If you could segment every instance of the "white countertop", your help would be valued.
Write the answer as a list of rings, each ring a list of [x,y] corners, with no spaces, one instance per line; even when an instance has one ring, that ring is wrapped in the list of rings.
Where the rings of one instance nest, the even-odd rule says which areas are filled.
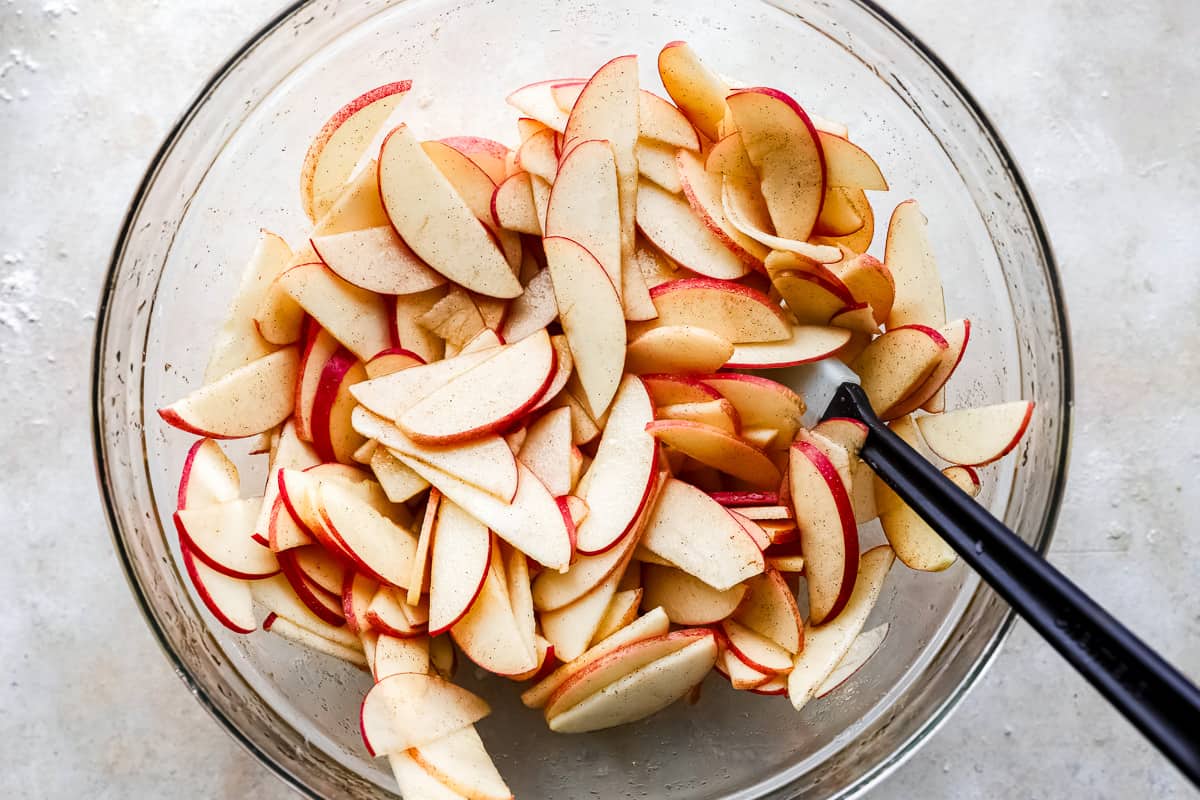
[[[90,344],[101,277],[127,202],[168,126],[231,49],[283,6],[277,2],[0,0],[0,372],[0,410],[0,533],[8,548],[0,567],[0,796],[8,798],[285,798],[292,793],[246,754],[201,710],[169,668],[143,624],[113,555],[95,489],[87,405]],[[1052,560],[1190,675],[1200,675],[1200,613],[1194,557],[1200,549],[1200,432],[1193,393],[1200,384],[1200,269],[1194,254],[1200,185],[1200,60],[1195,45],[1200,5],[1169,0],[1126,3],[1009,1],[1001,13],[981,0],[953,4],[892,0],[885,3],[956,71],[996,123],[1032,186],[1060,260],[1074,333],[1078,403],[1070,483]],[[870,795],[874,798],[1179,798],[1191,796],[1180,776],[1021,623],[981,685],[922,750]]]

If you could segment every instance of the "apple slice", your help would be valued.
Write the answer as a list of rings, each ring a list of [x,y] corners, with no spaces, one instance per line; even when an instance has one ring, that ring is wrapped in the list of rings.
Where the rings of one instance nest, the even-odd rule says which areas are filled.
[[[527,644],[515,618],[505,586],[503,574],[494,569],[489,569],[482,587],[467,613],[450,628],[450,634],[463,652],[477,665],[495,674],[512,676],[525,673],[537,666],[536,654]]]
[[[497,226],[516,232],[539,236],[543,233],[542,225],[534,202],[530,173],[521,171],[499,182],[491,200],[491,211],[493,220]]]
[[[380,513],[352,489],[332,481],[323,481],[315,487],[315,500],[325,532],[335,539],[343,552],[353,560],[360,571],[378,581],[401,587],[408,586],[417,545],[416,537]]]
[[[682,41],[673,41],[664,47],[658,56],[658,70],[665,89],[683,114],[703,135],[714,142],[719,139],[728,110],[725,100],[730,88],[717,74],[704,65],[689,45]]]
[[[726,619],[721,624],[727,646],[730,652],[753,669],[768,674],[782,674],[790,671],[792,667],[792,654],[768,638],[763,636],[731,619]]]
[[[826,167],[818,134],[804,110],[789,96],[774,89],[753,88],[731,92],[726,101],[750,159],[759,172],[761,190],[777,234],[785,238],[806,241],[811,234],[820,211],[826,183]]]
[[[497,354],[494,348],[458,355],[408,369],[364,382],[352,387],[351,392],[361,405],[378,415],[393,420],[438,389],[490,359]]]
[[[512,800],[513,795],[499,773],[474,727],[469,726],[433,742],[408,751],[417,764],[452,791],[472,800]],[[426,800],[427,795],[411,794],[407,796]]]
[[[315,592],[322,603],[322,613],[318,615],[309,607],[304,599],[298,596],[286,576],[281,574],[265,580],[254,581],[250,585],[254,600],[268,610],[301,626],[351,648],[358,646],[359,642],[357,635],[353,630],[343,630],[347,622],[336,599],[326,599],[323,592]]]
[[[411,81],[405,80],[377,87],[359,96],[341,108],[330,118],[316,135],[305,156],[301,174],[301,201],[305,212],[314,222],[326,212],[353,172],[361,156],[401,100],[411,88]]]
[[[726,491],[710,492],[710,496],[719,503],[728,508],[738,508],[746,512],[758,507],[777,505],[779,501],[779,496],[777,492],[769,491],[755,491],[739,490],[737,491]]]
[[[763,574],[749,579],[746,583],[748,590],[745,600],[731,616],[734,621],[775,643],[794,656],[804,647],[804,628],[795,597],[779,571],[769,568]]]
[[[237,633],[248,634],[253,632],[256,628],[250,583],[228,576],[209,567],[194,556],[189,548],[181,540],[181,554],[185,569],[200,600],[223,626]]]
[[[210,567],[231,577],[250,580],[268,577],[279,572],[279,565],[270,549],[259,544],[251,538],[260,512],[262,498],[247,498],[224,503],[199,505],[175,511],[174,518],[176,528],[192,554]]]
[[[297,347],[290,346],[235,369],[214,382],[195,390],[182,399],[158,410],[159,416],[169,425],[194,434],[218,439],[247,437],[269,429],[282,422],[291,414],[294,406],[294,394],[292,390],[298,374],[299,358]]]
[[[582,733],[616,726],[645,718],[668,706],[688,693],[712,669],[718,654],[716,635],[709,632],[678,651],[654,661],[627,675],[548,720],[550,728],[559,733]]]
[[[506,544],[500,545],[508,598],[513,617],[527,650],[535,655],[535,665],[532,669],[520,674],[519,679],[527,679],[543,666],[547,653],[555,648],[548,641],[537,634],[537,622],[531,588],[531,580],[528,560],[522,552]]]
[[[235,465],[224,453],[216,441],[205,438],[197,441],[189,448],[181,473],[177,494],[177,509],[182,510],[231,502],[237,499],[240,491],[240,479]]]
[[[676,158],[678,150],[676,146],[640,139],[636,148],[639,171],[641,176],[670,193],[678,195],[684,191]]]
[[[513,301],[508,316],[501,330],[506,341],[517,342],[548,326],[558,318],[558,305],[555,297],[553,283],[548,269],[542,269],[526,284],[524,293]]]
[[[455,445],[424,445],[412,440],[396,427],[365,409],[360,408],[355,410],[352,416],[356,428],[369,438],[374,439],[398,457],[409,457],[453,476],[459,480],[502,501],[510,501],[516,492],[518,476],[515,458],[503,439],[495,434]]]
[[[577,658],[564,664],[522,694],[522,701],[527,707],[534,708],[542,707],[550,696],[568,679],[596,660],[630,643],[667,633],[670,625],[669,620],[661,608],[655,608],[628,625],[602,640]]]
[[[738,283],[707,278],[694,278],[664,283],[651,290],[651,295],[658,313],[657,325],[697,325],[713,331],[732,343],[781,341],[790,338],[791,328],[782,310],[764,294]]]
[[[830,358],[850,341],[851,331],[834,327],[797,325],[792,327],[790,337],[785,341],[734,345],[732,354],[723,366],[727,369],[771,369],[799,365]]]
[[[741,690],[754,690],[770,682],[777,675],[762,672],[748,665],[727,647],[723,647],[713,668],[727,677],[734,689]]]
[[[714,426],[692,421],[661,419],[647,425],[646,430],[660,441],[703,464],[739,478],[756,487],[766,489],[778,486],[781,477],[778,469],[763,452],[752,447],[740,439]]]
[[[695,404],[724,399],[719,391],[706,385],[696,377],[689,375],[665,374],[642,374],[641,379],[656,407],[662,407],[681,404]]]
[[[356,286],[381,294],[407,294],[423,291],[442,285],[447,281],[443,276],[431,269],[412,252],[390,225],[317,237],[310,239],[313,248],[327,267],[344,280]]]
[[[515,272],[521,262],[523,249],[518,233],[500,228],[492,219],[491,202],[497,185],[473,160],[455,148],[439,141],[427,141],[421,143],[422,150],[476,217],[493,235],[511,269]]]
[[[550,405],[564,394],[563,390],[574,376],[574,360],[565,335],[555,335],[550,338],[556,353],[556,371],[543,395],[530,411],[532,413]],[[574,411],[572,410],[573,430],[576,424]],[[590,421],[590,413],[584,411]],[[598,428],[592,435],[598,434]],[[583,443],[577,439],[576,444]],[[590,437],[583,441],[591,441]],[[594,428],[594,419],[591,424]]]
[[[872,656],[879,650],[888,632],[890,624],[885,623],[856,636],[849,649],[835,668],[817,689],[815,695],[818,699],[826,696],[836,690],[869,661]]]
[[[814,234],[836,238],[850,236],[864,226],[865,222],[844,188],[827,185],[820,214],[814,229]]]
[[[351,425],[351,415],[356,403],[349,390],[351,386],[366,379],[366,371],[362,363],[347,349],[342,346],[324,365],[314,395],[310,420],[313,445],[322,460],[350,463],[356,450],[366,441]]]
[[[761,194],[748,199],[744,195],[750,190],[727,176],[722,185],[721,203],[724,215],[732,227],[751,239],[772,250],[797,254],[821,263],[835,262],[841,258],[841,252],[837,247],[773,234],[767,230],[765,222],[757,218],[759,210],[754,204],[754,199],[761,199]]]
[[[253,314],[253,323],[256,330],[263,340],[278,345],[292,344],[298,342],[303,335],[307,317],[305,311],[283,290],[278,281],[272,281]],[[303,252],[288,262],[286,269],[301,263],[307,263],[317,258],[315,252],[308,246]]]
[[[592,662],[563,683],[548,699],[544,709],[545,716],[549,719],[574,707],[584,700],[647,665],[678,652],[701,639],[713,639],[713,631],[702,628],[692,628],[641,640],[623,646]]]
[[[430,554],[430,597],[429,634],[435,636],[446,631],[465,615],[482,588],[491,560],[492,535],[484,525],[471,517],[452,501],[444,500],[440,504],[433,532]]]
[[[416,319],[416,323],[445,341],[447,358],[460,352],[463,345],[487,328],[487,324],[479,307],[475,302],[471,294],[460,287],[454,286],[440,299]]]
[[[746,584],[737,584],[724,591],[718,591],[684,571],[672,567],[646,563],[642,569],[644,591],[643,602],[649,608],[660,607],[665,611],[672,623],[680,625],[709,625],[718,623],[733,614],[746,595],[747,589]]]
[[[382,634],[376,642],[372,664],[372,669],[376,682],[396,674],[413,673],[420,674],[429,672],[429,639],[425,637],[403,638]]]
[[[699,139],[695,130],[682,112],[668,101],[642,88],[638,96],[638,110],[639,138],[670,147],[673,154],[676,149],[700,150]],[[570,81],[553,84],[552,93],[558,107],[567,112],[571,111],[584,87],[584,82]]]
[[[374,475],[390,501],[397,504],[409,501],[425,490],[429,488],[429,483],[401,462],[385,448],[378,447],[372,454],[369,463]]]
[[[430,553],[437,516],[443,497],[438,488],[431,488],[424,507],[421,525],[419,529],[417,547],[412,563],[412,571],[409,580],[406,601],[414,605],[419,603],[421,595],[429,581]]]
[[[281,426],[278,443],[271,461],[264,493],[263,506],[255,526],[256,535],[267,537],[272,549],[278,552],[292,546],[311,543],[311,537],[297,525],[285,508],[281,517],[277,509],[283,505],[279,495],[279,473],[284,469],[307,469],[320,463],[320,458],[309,444],[300,440],[297,433],[297,425],[293,419]],[[277,522],[287,526],[287,531],[277,530]]]
[[[608,407],[620,382],[625,362],[626,334],[624,312],[614,286],[600,262],[579,243],[560,237],[548,237],[543,240],[561,322],[571,350],[576,371],[587,395],[587,403],[594,412],[601,413]]]
[[[393,225],[410,248],[430,266],[462,287],[487,296],[509,298],[520,295],[521,288],[503,254],[492,240],[489,233],[451,183],[438,169],[406,126],[400,125],[383,142],[379,158],[380,191],[384,206]]]
[[[637,534],[622,536],[616,544],[597,554],[579,556],[566,572],[542,571],[532,584],[534,607],[540,612],[553,611],[568,606],[598,587],[614,574],[625,561],[637,543]]]
[[[606,140],[579,141],[560,162],[550,195],[545,227],[546,237],[563,237],[575,242],[588,252],[600,263],[620,297],[622,256],[620,202],[618,195],[618,178],[613,146]]]
[[[788,694],[794,707],[799,710],[811,699],[845,656],[862,629],[881,592],[886,576],[896,558],[891,548],[884,545],[864,552],[858,564],[858,575],[853,592],[842,613],[826,624],[808,628],[805,637],[805,647],[795,659],[793,670],[788,677]]]
[[[658,419],[696,422],[714,427],[732,436],[739,436],[740,422],[736,410],[730,401],[723,399],[699,403],[686,403],[662,406],[657,409],[656,415]]]
[[[790,443],[800,426],[805,409],[804,400],[791,389],[776,381],[759,376],[737,373],[718,373],[702,376],[698,379],[705,385],[719,393],[733,404],[744,428],[766,426],[777,428],[781,437]]]
[[[884,324],[890,315],[895,299],[895,282],[889,269],[877,259],[867,254],[863,254],[852,258],[847,258],[829,265],[828,268],[851,294],[857,302],[870,304],[876,324]]]
[[[310,650],[323,653],[363,668],[367,667],[368,663],[361,648],[348,647],[338,642],[327,639],[320,635],[271,612],[263,623],[263,630],[277,634]]]
[[[292,251],[281,237],[264,230],[246,267],[227,315],[216,335],[205,372],[204,383],[212,383],[236,369],[268,355],[274,348],[260,336],[254,321],[254,315],[268,293],[274,280],[292,260]]]
[[[613,402],[608,421],[592,462],[575,491],[592,511],[577,530],[577,547],[581,553],[599,553],[611,547],[630,531],[646,503],[654,483],[658,447],[654,437],[646,432],[646,425],[654,420],[654,409],[644,385],[636,377],[626,377],[621,382]]]
[[[586,651],[596,634],[614,597],[624,569],[632,553],[627,549],[623,558],[612,573],[591,590],[568,605],[554,610],[541,612],[540,619],[544,636],[553,644],[557,657],[566,662],[572,661]]]
[[[703,373],[715,371],[725,365],[737,349],[726,339],[706,328],[689,325],[665,325],[647,330],[630,341],[627,348],[625,366],[628,371],[635,374],[648,373]]]
[[[534,134],[523,142],[518,152],[516,162],[518,167],[532,176],[551,184],[555,182],[558,165],[558,159],[555,144],[555,131],[546,129]],[[531,191],[535,189],[534,182],[531,182]],[[536,210],[537,205],[535,192],[534,197]],[[544,221],[544,215],[540,215]]]
[[[873,407],[882,418],[889,419],[899,415],[892,413],[904,399],[920,388],[940,364],[943,356],[950,346],[939,331],[922,325],[909,325],[890,329],[869,344],[850,366],[860,377],[862,386]]]
[[[375,684],[366,695],[360,711],[360,721],[365,747],[372,756],[393,754],[431,743],[475,723],[490,713],[490,706],[479,697],[436,676],[402,672],[384,679]]]
[[[981,483],[979,475],[973,467],[955,465],[942,470],[943,474],[971,497],[977,497],[981,490]]]
[[[451,147],[471,159],[493,182],[498,183],[506,178],[506,162],[511,152],[504,144],[488,138],[473,136],[456,136],[439,139],[440,143]]]
[[[643,280],[650,289],[659,284],[697,274],[689,270],[683,270],[666,256],[647,243],[644,238],[639,237],[631,262],[638,267],[638,271],[642,273]]]
[[[821,131],[818,136],[826,167],[826,181],[829,186],[888,191],[888,185],[879,167],[867,152],[856,144],[843,137]]]
[[[962,409],[940,415],[924,416],[917,419],[917,424],[929,448],[943,459],[957,465],[980,466],[991,463],[1005,456],[1016,447],[1029,425],[1035,405],[1029,401],[1016,401],[1007,403],[975,408]]]
[[[849,496],[836,468],[827,455],[808,441],[796,441],[790,451],[789,485],[797,523],[801,537],[801,551],[804,558],[808,586],[810,618],[815,625],[838,616],[844,607],[853,589],[858,568],[858,533]]]
[[[544,566],[559,570],[570,564],[571,542],[566,520],[558,503],[536,476],[524,464],[517,463],[518,474],[517,491],[508,504],[464,482],[456,477],[409,456],[396,452],[397,457],[474,517],[485,524],[502,538]]]
[[[331,553],[320,546],[313,545],[288,551],[282,555],[293,562],[296,568],[303,576],[306,581],[332,595],[340,595],[343,588],[347,570],[352,565],[337,553]],[[281,569],[283,565],[282,559],[280,563]]]
[[[856,338],[860,336],[870,337],[880,332],[872,309],[869,304],[861,303],[853,306],[849,306],[842,309],[830,318],[830,325],[845,328],[853,332]]]
[[[405,349],[416,355],[426,363],[437,361],[443,357],[444,343],[439,337],[418,324],[417,320],[433,307],[445,294],[444,286],[418,293],[397,296],[391,317],[392,337]]]
[[[933,400],[941,393],[946,383],[957,368],[963,357],[970,335],[971,326],[968,320],[962,319],[949,323],[941,328],[939,332],[947,344],[936,366],[925,381],[907,397],[888,410],[888,416],[895,418],[909,414]]]
[[[926,220],[915,200],[908,200],[897,206],[890,220],[885,249],[885,264],[895,280],[895,300],[886,323],[888,330],[913,324],[940,327],[945,324],[945,307],[942,284],[928,238]]]
[[[672,193],[646,180],[641,180],[638,188],[636,220],[639,228],[648,240],[673,260],[702,275],[722,279],[736,279],[750,271],[751,267],[729,248],[723,242],[694,211],[686,198]]]
[[[746,579],[762,572],[765,567],[761,551],[741,526],[723,507],[702,491],[670,477],[660,493],[656,504],[647,522],[641,545],[721,592]]]
[[[552,129],[562,131],[567,123],[568,113],[557,104],[553,91],[554,87],[560,85],[583,85],[584,79],[561,78],[536,82],[522,87],[509,94],[506,99],[507,103],[520,111],[527,117],[531,118]]]
[[[414,760],[408,751],[389,755],[388,759],[402,797],[420,798],[424,800],[465,800],[464,796],[452,790],[432,775]]]
[[[545,392],[555,371],[555,351],[545,330],[512,345],[483,352],[495,353],[492,357],[437,389],[398,416],[397,425],[415,441],[430,444],[446,444],[479,437],[499,429],[530,409]]]
[[[633,622],[637,617],[643,594],[643,589],[639,588],[621,589],[631,572],[627,569],[622,581],[612,599],[592,639],[592,645],[597,644]]]
[[[354,614],[347,608],[347,621],[354,617],[361,631],[364,626],[377,630],[386,635],[404,639],[422,637],[427,634],[427,625],[419,620],[414,606],[408,605],[404,592],[394,587],[383,585],[370,581],[362,594],[371,597],[364,611],[360,613],[361,603],[356,600],[357,610]],[[361,579],[366,576],[359,575],[356,579]]]
[[[345,184],[330,207],[317,221],[311,236],[323,236],[376,227],[389,224],[379,196],[377,164],[373,158],[369,163]]]
[[[525,440],[520,448],[518,457],[546,486],[555,497],[568,495],[571,490],[572,433],[570,411],[564,407],[548,412],[528,427]]]
[[[743,232],[728,218],[723,203],[723,180],[720,173],[708,171],[699,155],[681,149],[676,156],[679,179],[684,193],[694,212],[721,243],[752,269],[760,270],[770,248]]]
[[[392,347],[379,353],[368,361],[365,365],[367,378],[372,379],[395,373],[416,366],[420,366],[427,363],[421,356],[404,348]]]
[[[383,299],[374,293],[343,280],[321,262],[296,265],[277,278],[281,287],[325,330],[350,350],[361,360],[366,361],[392,345],[390,327]]]

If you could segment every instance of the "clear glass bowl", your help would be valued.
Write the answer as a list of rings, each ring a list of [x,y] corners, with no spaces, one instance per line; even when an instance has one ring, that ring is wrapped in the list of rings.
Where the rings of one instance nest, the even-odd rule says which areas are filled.
[[[369,679],[355,670],[267,635],[234,636],[214,624],[183,579],[174,537],[166,534],[179,467],[190,438],[164,426],[152,410],[185,392],[199,380],[212,336],[261,225],[297,241],[306,227],[297,202],[299,166],[310,137],[339,103],[376,84],[411,77],[416,88],[404,107],[418,133],[428,137],[468,133],[513,139],[515,114],[502,100],[511,89],[540,78],[589,74],[614,54],[638,52],[644,85],[656,88],[655,54],[668,40],[687,39],[715,69],[744,81],[784,88],[815,113],[845,123],[881,162],[893,190],[874,197],[881,230],[895,201],[917,196],[927,214],[952,316],[967,316],[974,324],[969,356],[950,387],[950,405],[1028,398],[1039,401],[1033,426],[1018,453],[987,469],[983,502],[1037,548],[1049,543],[1064,480],[1071,402],[1069,353],[1062,299],[1044,232],[1015,166],[984,116],[945,68],[896,22],[867,2],[726,0],[702,5],[684,0],[325,0],[294,6],[243,47],[211,81],[163,145],[137,194],[114,256],[100,314],[94,373],[95,442],[101,482],[117,550],[149,624],[187,686],[232,735],[285,780],[309,797],[387,797],[395,790],[385,764],[368,759],[359,741],[356,710]],[[884,648],[841,692],[796,713],[785,700],[732,692],[720,679],[709,679],[698,706],[680,704],[643,723],[587,736],[552,735],[506,680],[480,680],[468,664],[460,676],[494,703],[494,714],[479,727],[518,798],[805,798],[854,796],[899,764],[946,717],[991,659],[1013,620],[1010,611],[962,565],[932,576],[896,566],[874,617],[893,624]],[[249,487],[262,479],[264,467],[235,442],[231,447]]]

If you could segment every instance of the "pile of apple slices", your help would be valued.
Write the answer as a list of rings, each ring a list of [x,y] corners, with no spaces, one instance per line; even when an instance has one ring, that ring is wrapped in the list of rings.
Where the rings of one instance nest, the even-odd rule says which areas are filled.
[[[875,409],[972,496],[981,490],[978,468],[1012,451],[1030,421],[1031,402],[945,412],[944,387],[963,357],[972,328],[965,320],[948,321],[923,215],[911,199],[891,214],[883,262],[867,253],[876,225],[866,191],[888,189],[879,166],[840,126],[811,117],[788,95],[770,88],[734,88],[679,41],[659,53],[659,74],[673,103],[639,87],[636,57],[614,58],[588,79],[542,80],[507,98],[520,112],[517,148],[473,136],[421,142],[403,122],[384,134],[410,83],[387,84],[349,103],[322,129],[303,162],[302,203],[314,226],[299,250],[264,232],[217,338],[202,387],[159,411],[168,424],[200,436],[184,462],[175,517],[184,564],[201,600],[223,625],[243,634],[262,628],[371,671],[376,681],[361,707],[362,732],[371,753],[388,757],[406,797],[501,799],[511,796],[473,728],[489,707],[451,682],[458,653],[493,674],[531,683],[521,698],[560,733],[592,731],[641,719],[688,695],[715,669],[737,690],[787,695],[796,708],[835,689],[881,647],[888,627],[865,628],[895,558],[916,570],[945,570],[955,553],[858,458],[866,428],[846,418],[805,426],[805,399],[760,371],[838,358],[857,373]],[[265,487],[244,498],[237,469],[214,440],[246,438],[270,463]],[[876,518],[889,544],[865,548],[873,536]]]

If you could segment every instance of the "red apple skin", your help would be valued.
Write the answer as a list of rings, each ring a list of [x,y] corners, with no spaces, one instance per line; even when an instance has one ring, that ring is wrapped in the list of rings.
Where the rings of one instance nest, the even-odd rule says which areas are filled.
[[[322,369],[311,414],[311,430],[314,447],[322,461],[336,461],[337,459],[330,437],[331,412],[339,389],[348,372],[358,363],[357,358],[344,347],[340,347],[326,363]]]
[[[194,588],[204,604],[217,620],[226,628],[239,634],[249,634],[254,632],[254,628],[247,629],[240,627],[228,618],[213,598],[201,579],[192,553],[185,540],[181,538],[180,542],[182,559],[186,570]]]
[[[779,496],[777,492],[750,491],[723,491],[721,492],[709,492],[710,496],[721,505],[734,508],[751,506],[774,505],[779,505]]]
[[[156,410],[161,419],[169,425],[185,432],[204,437],[215,439],[227,439],[234,438],[196,427],[182,418],[174,409],[164,408]]]
[[[477,584],[472,592],[470,601],[466,603],[456,616],[446,624],[435,629],[428,629],[428,636],[437,636],[448,631],[464,617],[471,609],[483,588],[490,572],[490,566],[480,571],[480,576]],[[489,533],[488,553],[486,562],[489,566],[492,562],[493,556],[492,550],[496,545],[496,538],[494,534]],[[369,614],[373,622],[377,618]]]
[[[302,603],[319,618],[323,621],[336,627],[341,627],[347,623],[347,619],[343,616],[339,616],[316,596],[315,592],[322,590],[310,582],[299,567],[293,550],[287,550],[276,554],[282,573]]]
[[[566,496],[555,497],[555,501],[563,517],[568,533],[572,553],[575,552],[577,544],[577,528],[573,517],[571,513],[568,501]]]
[[[650,289],[650,298],[654,300],[675,292],[701,289],[730,292],[760,304],[774,316],[786,327],[790,327],[781,308],[765,294],[753,288],[734,281],[701,276],[701,277],[681,279],[660,284]]]
[[[260,545],[264,547],[270,548],[269,540],[261,535],[262,534],[255,532],[250,538]]]
[[[653,401],[655,401],[655,384],[665,384],[672,383],[686,385],[707,400],[720,400],[724,397],[715,389],[704,384],[701,379],[694,376],[670,373],[650,373],[639,376],[646,387]],[[701,402],[699,399],[694,402]]]
[[[842,577],[838,595],[825,618],[821,622],[835,618],[845,606],[851,596],[857,576],[860,551],[857,527],[851,502],[835,466],[823,452],[808,442],[801,440],[793,443],[792,447],[801,450],[829,485],[836,502],[844,536],[844,561]]]
[[[176,513],[172,517],[182,544],[186,542],[187,548],[192,556],[196,558],[215,571],[230,577],[248,581],[268,578],[277,573],[264,574],[246,573],[231,569],[210,557],[195,545]]]

